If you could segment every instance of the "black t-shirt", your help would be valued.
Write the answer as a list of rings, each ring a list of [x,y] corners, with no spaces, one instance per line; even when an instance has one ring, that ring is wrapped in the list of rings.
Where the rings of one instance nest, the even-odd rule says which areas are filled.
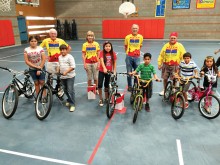
[[[214,75],[218,74],[216,73],[214,68],[212,69],[206,68],[208,67],[204,67],[200,70],[204,72],[204,74],[210,74],[208,75],[212,74]],[[207,76],[204,76],[203,86],[204,88],[209,87],[209,83],[208,78]],[[217,80],[213,85],[212,83],[212,87],[217,88]]]

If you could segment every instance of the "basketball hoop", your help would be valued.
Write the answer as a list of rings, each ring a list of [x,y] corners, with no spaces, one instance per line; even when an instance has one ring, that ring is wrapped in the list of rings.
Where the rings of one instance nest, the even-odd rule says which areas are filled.
[[[119,7],[119,13],[123,14],[125,17],[126,19],[127,17],[127,16],[131,14],[136,12],[136,8],[134,4],[130,2],[126,2],[122,3]]]
[[[11,10],[10,5],[10,4],[12,0],[0,0],[0,10],[3,12],[7,12]]]

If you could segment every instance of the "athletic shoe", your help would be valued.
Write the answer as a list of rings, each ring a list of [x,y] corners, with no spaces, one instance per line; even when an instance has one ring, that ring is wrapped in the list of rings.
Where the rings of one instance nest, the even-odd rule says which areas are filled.
[[[146,102],[145,106],[145,110],[148,112],[150,112],[150,108],[149,103]]]
[[[160,92],[159,95],[162,96],[164,95],[164,90]]]
[[[44,104],[48,102],[46,97],[42,98],[42,104]]]
[[[189,103],[187,102],[185,102],[185,108],[186,110],[189,106]]]
[[[70,106],[70,107],[69,111],[72,112],[76,111],[75,110],[75,106]]]
[[[103,105],[103,100],[101,100],[103,99],[99,100],[99,106],[101,106],[101,108],[104,104]]]
[[[67,101],[65,104],[66,107],[69,107],[70,105],[69,101],[68,103]]]
[[[204,106],[204,110],[205,110],[207,114],[211,114],[211,112],[209,108],[209,107]]]

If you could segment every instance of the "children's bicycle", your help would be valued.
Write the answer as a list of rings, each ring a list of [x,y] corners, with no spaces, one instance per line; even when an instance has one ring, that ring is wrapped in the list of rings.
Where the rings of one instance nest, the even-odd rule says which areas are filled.
[[[133,104],[134,113],[133,118],[133,123],[135,123],[137,119],[138,113],[141,109],[142,111],[144,97],[143,96],[143,89],[147,88],[147,87],[154,78],[152,78],[148,80],[144,80],[140,79],[139,75],[134,75],[137,81],[137,83],[134,83],[131,93],[130,99],[130,103]],[[157,80],[155,81],[161,82],[161,80]]]
[[[19,99],[19,97],[22,93],[26,98],[33,98],[35,90],[34,85],[30,80],[30,77],[28,69],[23,72],[20,72],[10,69],[4,67],[0,67],[1,69],[6,70],[12,73],[13,74],[13,78],[7,88],[5,89],[2,100],[2,110],[3,116],[7,119],[11,118],[15,113],[16,111]],[[24,74],[24,82],[22,82],[17,78],[18,74]]]
[[[61,74],[58,73],[56,78],[54,78],[53,74],[48,72],[49,71],[45,71],[41,70],[47,74],[47,78],[46,82],[40,90],[37,97],[36,101],[35,108],[36,115],[39,120],[43,120],[44,119],[48,116],[51,110],[53,101],[53,95],[57,95],[55,96],[60,100],[61,104],[62,104],[64,93],[64,89],[60,78]],[[56,82],[55,87],[53,87],[53,81],[55,81]]]
[[[194,101],[199,102],[198,106],[199,110],[202,115],[203,116],[208,119],[213,119],[219,116],[220,112],[220,101],[212,92],[212,84],[215,83],[217,77],[216,75],[214,76],[206,75],[204,76],[208,76],[209,83],[209,87],[205,89],[201,88],[200,85],[200,78],[197,78],[197,86],[193,86],[195,87],[189,89],[188,94],[189,94],[191,99],[187,101]]]
[[[118,75],[126,75],[126,76],[129,74],[125,73],[119,73],[113,74],[113,72],[108,72],[108,73],[110,76],[109,88],[109,92],[107,93],[109,93],[108,100],[106,108],[106,114],[109,119],[111,118],[113,114],[115,109],[116,103],[117,98],[121,96],[119,92],[118,94],[117,76]]]
[[[172,103],[171,108],[171,115],[175,120],[179,119],[183,116],[185,109],[185,99],[183,95],[183,90],[186,85],[190,86],[192,81],[192,79],[194,76],[192,77],[185,78],[183,77],[178,77],[174,78],[174,82],[176,83],[179,82],[179,87],[173,86],[172,90],[171,94],[172,93],[169,99]]]

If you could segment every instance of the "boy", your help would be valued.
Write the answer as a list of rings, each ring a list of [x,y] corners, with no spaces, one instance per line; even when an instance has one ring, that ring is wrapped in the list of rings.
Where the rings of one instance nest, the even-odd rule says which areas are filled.
[[[179,67],[177,71],[177,74],[183,77],[188,78],[193,76],[193,75],[197,76],[198,70],[197,66],[194,61],[191,60],[192,57],[190,53],[189,52],[185,52],[183,56],[183,60],[180,62]],[[187,92],[189,88],[190,84],[189,82],[188,84],[184,85],[183,93],[185,101],[186,101],[185,104],[186,105],[185,108],[188,108],[189,105],[187,99],[188,101],[187,96]]]
[[[152,73],[155,80],[159,81],[159,78],[157,77],[155,69],[153,65],[151,63],[150,65],[152,55],[149,53],[145,53],[143,58],[144,62],[144,63],[139,65],[135,71],[128,73],[131,75],[133,75],[140,71],[141,72],[140,75],[142,80],[150,80],[152,77]],[[152,95],[152,90],[153,86],[152,81],[151,81],[148,86],[144,89],[143,90],[143,98],[146,94],[146,99],[145,110],[148,112],[150,112],[150,107],[148,102]]]
[[[68,47],[64,44],[60,46],[61,57],[60,55],[59,58],[59,70],[62,75],[61,78],[61,80],[64,86],[64,91],[67,96],[68,100],[67,98],[66,106],[70,107],[69,111],[72,112],[75,110],[75,92],[74,87],[75,75],[75,61],[72,55],[71,55],[67,53],[68,49]]]

